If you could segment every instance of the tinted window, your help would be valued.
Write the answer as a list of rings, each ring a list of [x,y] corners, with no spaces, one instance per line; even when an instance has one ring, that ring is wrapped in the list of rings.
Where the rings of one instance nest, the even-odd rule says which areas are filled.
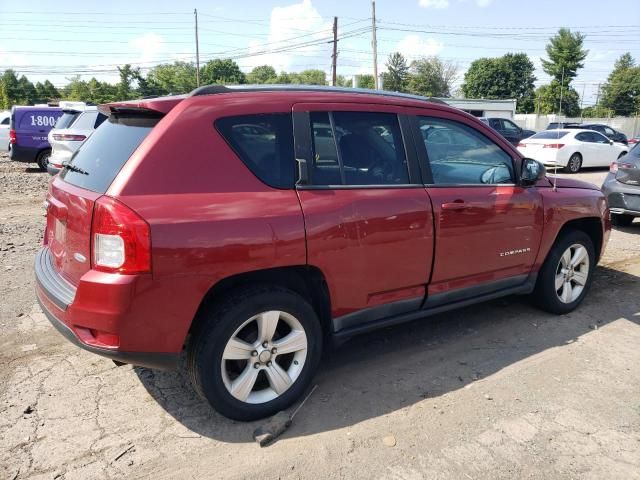
[[[609,143],[609,139],[603,135],[599,133],[595,132],[590,132],[593,141],[597,143],[604,143],[608,144]]]
[[[427,117],[418,117],[418,121],[426,149],[435,184],[505,184],[514,183],[513,163],[511,157],[485,136],[473,129],[463,124],[452,121]]]
[[[216,121],[216,127],[221,134],[252,173],[269,186],[280,188],[292,188],[294,184],[295,163],[293,147],[293,128],[290,114],[260,114],[222,118]]]
[[[592,142],[593,140],[590,134],[586,132],[582,132],[577,134],[576,133],[575,139],[579,141],[586,142]]]
[[[2,122],[0,122],[1,125],[9,125],[10,121],[10,117],[7,117],[3,119]]]
[[[94,129],[99,127],[108,117],[105,115],[101,113],[98,113],[96,120],[95,119]]]
[[[503,120],[505,119],[501,120],[501,121],[505,130],[509,130],[515,132],[519,131],[520,130],[518,126],[512,122],[508,120]]]
[[[490,119],[489,121],[489,125],[493,128],[499,130],[497,129],[501,129],[500,121],[497,119]]]
[[[313,148],[312,180],[315,185],[351,185],[356,186],[409,184],[409,176],[403,142],[397,116],[390,113],[358,112],[311,112]]]
[[[73,123],[80,115],[81,112],[73,111],[65,111],[62,115],[57,121],[54,128],[59,129],[69,128]]]
[[[73,185],[100,193],[104,193],[122,167],[159,120],[158,118],[125,116],[117,117],[113,115],[84,142],[71,159],[70,164],[82,171],[75,171],[65,168],[60,174],[61,178]]]
[[[563,137],[569,132],[561,130],[549,130],[540,132],[530,137],[529,139],[558,139]]]

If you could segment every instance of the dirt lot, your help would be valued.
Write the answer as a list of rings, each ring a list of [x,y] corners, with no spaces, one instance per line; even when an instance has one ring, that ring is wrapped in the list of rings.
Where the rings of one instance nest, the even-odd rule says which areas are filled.
[[[508,298],[357,338],[325,358],[317,389],[288,431],[276,444],[262,449],[252,442],[252,432],[260,422],[248,424],[229,421],[213,412],[196,397],[180,374],[121,366],[71,346],[48,323],[36,305],[33,290],[32,260],[40,242],[47,175],[0,157],[0,479],[199,478],[340,478],[441,479],[553,478],[640,479],[640,222],[623,231],[614,231],[591,292],[582,307],[570,315],[555,317],[535,310],[522,298]],[[599,185],[606,172],[599,171],[578,175]]]

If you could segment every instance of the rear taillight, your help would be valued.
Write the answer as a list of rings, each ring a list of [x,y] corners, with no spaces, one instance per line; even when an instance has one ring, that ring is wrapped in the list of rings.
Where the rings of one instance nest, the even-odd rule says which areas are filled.
[[[9,136],[10,144],[16,144],[17,142],[17,135],[15,130],[13,129],[12,128],[9,132]]]
[[[95,202],[92,224],[92,268],[103,272],[129,274],[151,272],[151,243],[149,226],[143,219],[127,206],[112,198],[103,195]]]
[[[85,135],[63,134],[53,134],[53,139],[57,141],[83,141],[87,138]]]
[[[559,149],[565,146],[563,145],[565,144],[554,143],[556,144],[546,144],[542,147],[545,148],[550,148]]]
[[[524,147],[522,148],[526,147],[527,144],[525,143],[519,142],[521,143],[518,143],[517,147]]]
[[[610,166],[610,172],[613,173],[617,173],[620,168],[625,169],[635,169],[637,165],[633,164],[624,162],[623,163],[613,162]]]

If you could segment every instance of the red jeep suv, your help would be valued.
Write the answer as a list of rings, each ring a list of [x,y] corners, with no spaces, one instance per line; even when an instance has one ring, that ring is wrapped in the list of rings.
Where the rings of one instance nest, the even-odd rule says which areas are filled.
[[[432,99],[386,92],[318,87],[240,87],[206,86],[187,95],[105,104],[99,109],[109,116],[48,186],[45,243],[36,258],[37,297],[50,322],[75,345],[119,362],[158,368],[176,368],[183,351],[194,388],[220,413],[241,421],[263,417],[290,406],[308,387],[320,361],[323,343],[508,294],[531,294],[537,306],[560,315],[571,311],[583,300],[610,231],[608,206],[597,187],[574,180],[547,180],[542,164],[522,157],[504,138],[472,116]]]

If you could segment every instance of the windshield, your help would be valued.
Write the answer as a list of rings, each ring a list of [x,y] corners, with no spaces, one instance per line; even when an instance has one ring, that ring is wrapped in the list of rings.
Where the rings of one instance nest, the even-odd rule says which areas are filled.
[[[546,131],[540,132],[530,137],[528,140],[537,139],[558,139],[563,137],[569,132],[561,130],[548,130]]]
[[[63,180],[73,185],[100,193],[104,193],[129,158],[152,129],[159,122],[159,117],[122,116],[117,117],[113,114],[88,138],[76,152],[70,162],[72,168],[64,168],[60,175]]]

